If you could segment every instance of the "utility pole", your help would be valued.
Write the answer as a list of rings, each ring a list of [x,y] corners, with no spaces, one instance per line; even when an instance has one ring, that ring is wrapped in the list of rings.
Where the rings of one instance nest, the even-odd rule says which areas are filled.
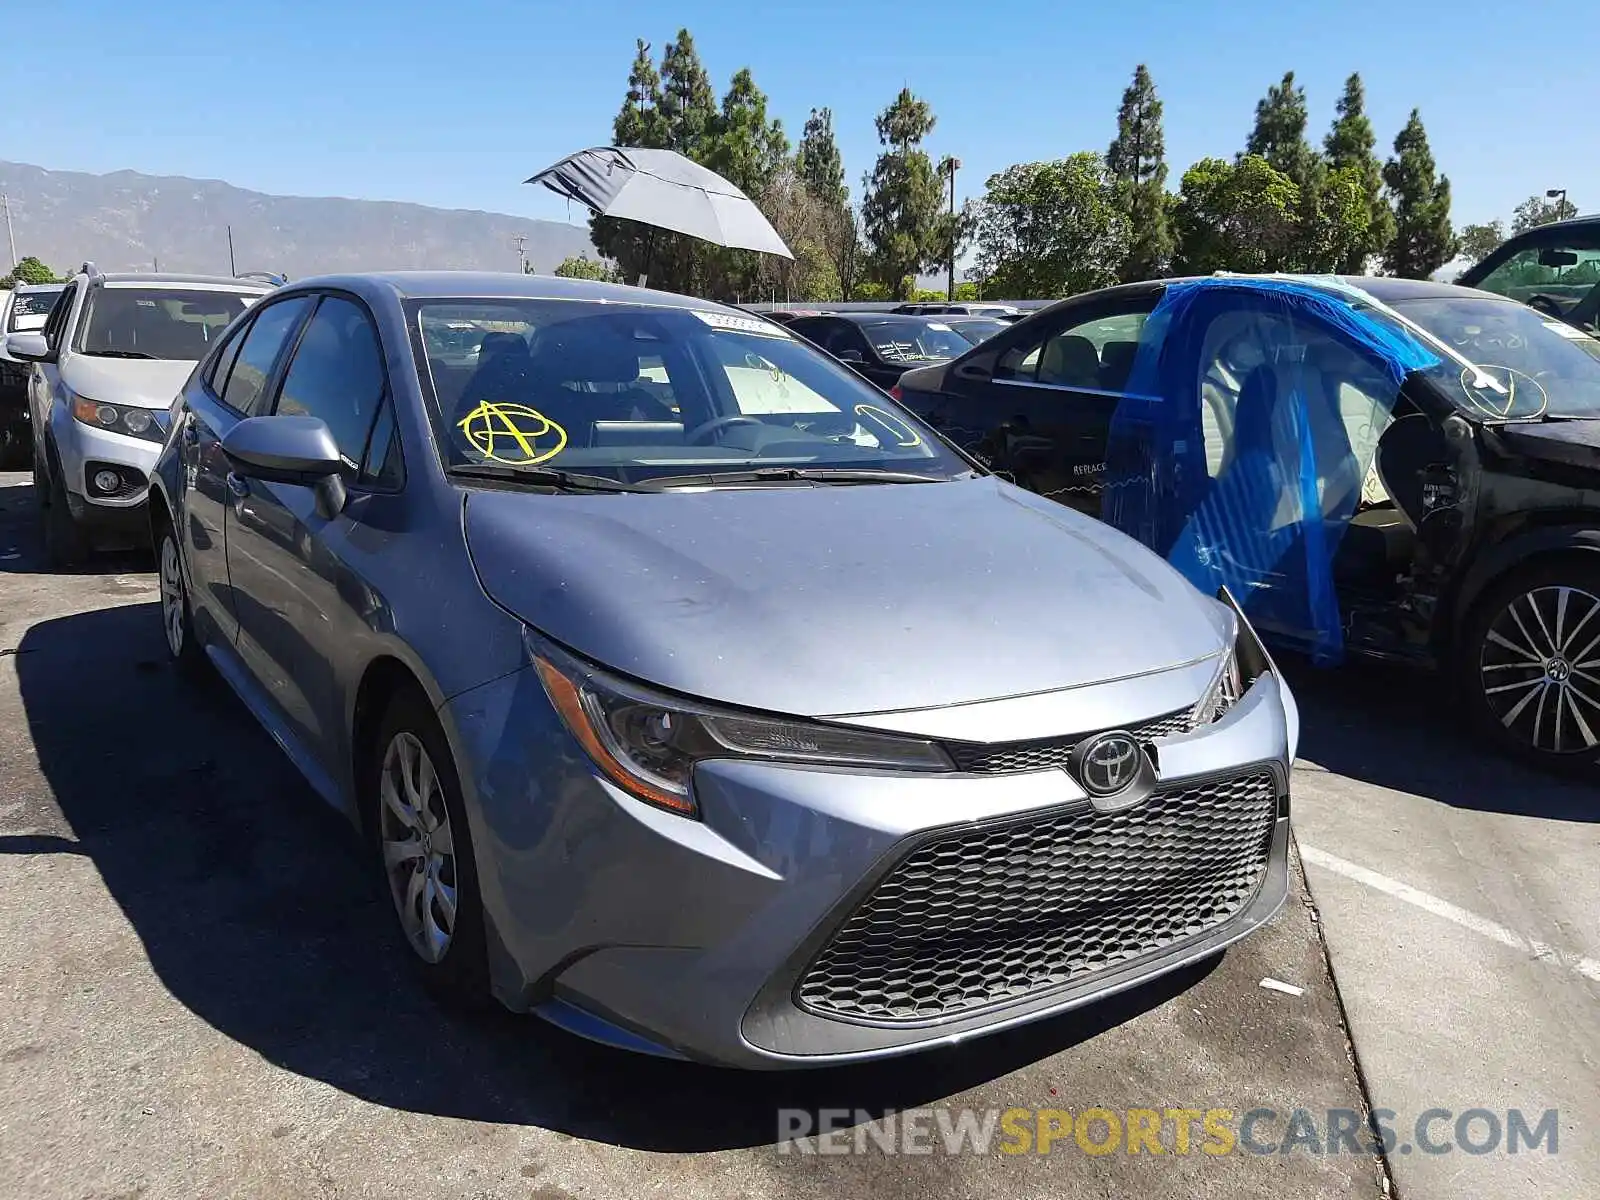
[[[524,275],[528,274],[528,264],[525,246],[526,240],[526,235],[519,234],[514,236],[515,247],[519,257],[520,273]]]
[[[0,194],[0,206],[4,207],[11,260],[12,271],[15,272],[18,262],[12,220],[11,203],[8,195]]]
[[[226,226],[230,264],[230,274],[237,278],[237,273],[234,246],[231,228],[231,224]]]

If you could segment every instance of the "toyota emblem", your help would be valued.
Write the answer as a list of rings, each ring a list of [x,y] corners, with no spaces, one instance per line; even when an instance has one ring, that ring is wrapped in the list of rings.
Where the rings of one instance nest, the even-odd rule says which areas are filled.
[[[1142,753],[1138,744],[1128,733],[1110,732],[1091,739],[1079,747],[1075,755],[1077,776],[1080,783],[1091,796],[1103,797],[1114,795],[1129,787],[1141,775]]]

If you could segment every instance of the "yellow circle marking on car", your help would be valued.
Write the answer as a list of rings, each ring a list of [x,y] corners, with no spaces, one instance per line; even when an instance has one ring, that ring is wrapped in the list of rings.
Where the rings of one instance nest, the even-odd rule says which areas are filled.
[[[853,410],[857,415],[869,417],[885,425],[893,432],[902,435],[902,439],[896,444],[902,448],[908,448],[922,445],[922,440],[916,431],[895,415],[877,406],[866,404],[857,404]]]
[[[1468,400],[1472,405],[1492,418],[1499,419],[1511,417],[1518,402],[1518,390],[1526,392],[1531,389],[1537,392],[1537,411],[1516,415],[1529,417],[1540,416],[1548,409],[1548,393],[1536,378],[1516,369],[1496,364],[1479,365],[1476,369],[1495,383],[1505,398],[1503,402],[1482,396],[1484,389],[1473,386],[1472,368],[1463,368],[1461,375],[1461,386]]]
[[[564,449],[568,441],[566,430],[543,414],[526,405],[498,403],[484,400],[458,423],[469,444],[489,461],[509,465],[531,465],[548,461]],[[548,448],[539,448],[538,439],[553,435],[556,443]],[[509,443],[504,454],[499,449],[502,442]]]

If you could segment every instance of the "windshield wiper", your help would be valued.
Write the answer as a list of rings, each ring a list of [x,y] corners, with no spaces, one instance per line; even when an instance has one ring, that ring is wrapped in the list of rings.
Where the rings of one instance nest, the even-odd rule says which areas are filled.
[[[109,350],[86,351],[82,352],[89,356],[125,359],[156,360],[157,356],[139,351],[127,350],[107,349]]]
[[[689,486],[797,481],[828,483],[928,483],[947,482],[951,477],[887,470],[847,468],[769,467],[764,468],[685,475],[653,477],[648,481],[662,488]]]
[[[550,486],[563,490],[628,493],[653,493],[662,490],[657,486],[646,484],[632,484],[604,477],[535,466],[524,467],[477,463],[452,464],[448,469],[450,474],[469,478]]]

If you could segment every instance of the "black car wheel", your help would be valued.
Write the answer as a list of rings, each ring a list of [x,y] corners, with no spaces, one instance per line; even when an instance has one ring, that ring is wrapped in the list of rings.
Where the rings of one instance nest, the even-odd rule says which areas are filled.
[[[1552,765],[1577,766],[1600,761],[1600,565],[1573,557],[1515,573],[1491,590],[1477,607],[1460,663],[1465,685],[1480,724],[1504,744],[1528,758]]]
[[[170,523],[162,521],[157,548],[158,580],[163,627],[170,657],[179,674],[187,678],[198,678],[207,664],[206,655],[196,639],[192,619],[192,609],[187,592],[176,535]]]
[[[48,470],[42,512],[45,555],[49,563],[56,568],[70,568],[81,564],[89,554],[90,546],[86,532],[72,516],[65,487],[56,461],[52,461]]]
[[[427,989],[443,1002],[470,1008],[483,1007],[489,996],[485,930],[470,833],[453,758],[433,712],[418,690],[402,689],[389,701],[363,773],[365,796],[375,854],[404,940]]]

